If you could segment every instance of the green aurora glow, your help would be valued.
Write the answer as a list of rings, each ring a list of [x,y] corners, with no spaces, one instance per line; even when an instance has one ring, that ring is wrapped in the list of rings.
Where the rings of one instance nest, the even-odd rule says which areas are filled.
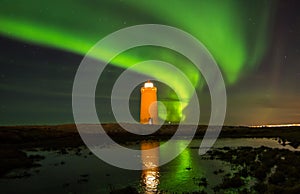
[[[177,1],[127,1],[123,2],[103,1],[93,1],[93,5],[84,1],[67,0],[63,1],[38,1],[34,0],[28,1],[19,0],[15,1],[2,0],[0,10],[0,31],[2,35],[45,46],[61,49],[83,55],[99,40],[110,33],[127,26],[149,23],[158,23],[177,27],[190,33],[201,41],[213,55],[222,71],[227,85],[231,85],[237,82],[241,76],[250,71],[258,65],[268,44],[267,37],[267,30],[270,23],[270,1],[263,1],[257,0],[250,3],[237,0],[220,1],[216,0],[204,1],[191,1],[187,2]],[[204,84],[200,72],[186,59],[181,55],[162,48],[147,47],[142,49],[132,49],[123,53],[114,59],[111,64],[125,69],[138,62],[151,59],[166,61],[176,66],[186,74],[195,88],[201,88]],[[167,112],[166,120],[176,122],[184,118],[182,111],[188,104],[193,92],[186,90],[180,79],[172,79],[173,74],[165,72],[160,66],[154,66],[136,69],[137,72],[159,79],[165,80],[170,85],[176,86],[178,94],[186,102],[178,103],[178,99],[174,93],[165,90]],[[94,57],[100,60],[105,60],[110,50],[102,50]]]

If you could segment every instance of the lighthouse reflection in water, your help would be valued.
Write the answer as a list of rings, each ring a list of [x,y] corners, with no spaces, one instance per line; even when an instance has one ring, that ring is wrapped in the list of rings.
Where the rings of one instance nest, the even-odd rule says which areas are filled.
[[[144,193],[147,194],[157,193],[159,182],[159,149],[157,149],[149,151],[149,149],[151,149],[159,146],[159,142],[147,141],[145,141],[141,143],[141,154],[143,166],[143,169],[141,177],[141,182],[142,188]],[[148,150],[147,152],[145,151]]]

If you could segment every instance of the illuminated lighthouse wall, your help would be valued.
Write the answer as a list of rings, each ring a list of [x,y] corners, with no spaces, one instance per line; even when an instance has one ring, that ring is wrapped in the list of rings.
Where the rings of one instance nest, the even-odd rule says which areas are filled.
[[[143,124],[156,124],[158,123],[158,119],[157,100],[157,89],[153,84],[153,83],[149,81],[144,84],[144,87],[141,88],[141,96],[140,115],[140,123]]]

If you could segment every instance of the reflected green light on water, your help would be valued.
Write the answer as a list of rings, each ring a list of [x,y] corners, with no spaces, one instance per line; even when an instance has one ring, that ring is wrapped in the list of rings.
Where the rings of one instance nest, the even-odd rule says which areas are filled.
[[[184,169],[189,170],[191,167],[191,162],[192,162],[190,154],[190,149],[185,149],[179,156],[178,161],[179,159],[180,163],[178,166],[178,171],[182,171],[182,169]],[[180,142],[178,146],[183,147],[185,146],[184,142]]]
[[[205,177],[209,177],[213,170],[211,164],[218,166],[218,162],[211,162],[208,166],[206,162],[202,163],[199,159],[200,157],[197,152],[197,149],[192,149],[188,148],[184,149],[186,146],[186,141],[178,140],[174,145],[174,150],[183,150],[179,156],[175,159],[166,165],[162,167],[164,172],[160,172],[160,181],[159,190],[165,191],[171,189],[172,187],[172,191],[197,191],[201,190],[208,189],[202,186],[199,186],[199,182],[201,178]],[[214,179],[216,181],[212,185],[216,184],[222,180],[214,177],[210,180]],[[198,142],[196,147],[200,145],[200,142]]]

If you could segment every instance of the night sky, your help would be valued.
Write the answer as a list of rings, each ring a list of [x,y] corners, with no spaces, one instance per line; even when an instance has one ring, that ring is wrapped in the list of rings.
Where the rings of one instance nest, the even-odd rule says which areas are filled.
[[[202,42],[212,54],[222,71],[226,86],[228,103],[225,125],[250,125],[296,123],[300,123],[300,91],[298,86],[300,78],[300,2],[296,0],[266,1],[262,0],[244,1],[235,0],[221,1],[132,1],[85,1],[77,0],[55,1],[19,0],[15,1],[7,0],[2,0],[0,4],[0,43],[1,53],[0,62],[1,66],[0,79],[1,102],[0,111],[0,125],[45,124],[52,124],[73,123],[72,106],[72,93],[73,81],[78,67],[85,54],[99,40],[109,34],[124,27],[140,24],[161,24],[173,26],[188,32]],[[179,54],[163,48],[151,47],[131,49],[116,57],[105,70],[99,81],[96,93],[97,112],[101,122],[115,122],[110,106],[110,94],[114,82],[123,71],[135,63],[151,59],[166,61],[177,67],[184,72],[196,88],[201,108],[200,124],[207,124],[210,113],[210,103],[208,90],[202,76],[189,61]],[[173,92],[165,85],[156,82],[159,90],[159,99],[165,101],[177,99]],[[130,106],[133,117],[139,119],[139,88],[131,94]],[[165,77],[167,73],[155,66],[156,75],[138,70],[132,75],[143,74],[155,78]],[[99,51],[99,55],[93,56],[99,60],[104,60],[108,51]],[[169,81],[181,88],[180,82],[175,78]],[[189,99],[191,95],[183,90],[181,95]]]

